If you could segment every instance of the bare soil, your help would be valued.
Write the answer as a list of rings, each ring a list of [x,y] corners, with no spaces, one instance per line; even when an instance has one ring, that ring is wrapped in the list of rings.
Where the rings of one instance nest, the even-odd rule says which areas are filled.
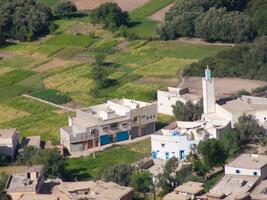
[[[101,4],[109,2],[115,2],[125,11],[131,11],[138,7],[143,5],[149,1],[150,0],[72,0],[72,2],[76,5],[79,10],[91,10],[96,8],[100,6]]]
[[[90,33],[94,33],[96,31],[101,29],[102,27],[99,25],[94,25],[90,23],[80,22],[78,23],[77,23],[72,26],[71,27],[68,31],[68,32],[76,34],[79,33],[86,34]]]
[[[250,92],[254,89],[261,87],[267,86],[267,82],[263,81],[254,80],[250,80],[237,78],[215,78],[214,82],[215,92],[216,97],[220,97],[219,98],[228,96],[236,93],[242,90],[246,90],[246,91]],[[201,77],[188,77],[184,79],[183,86],[185,86],[189,87],[190,92],[200,96],[202,96],[202,81]]]
[[[159,10],[150,16],[149,15],[149,19],[161,22],[164,22],[166,12],[173,6],[173,2],[172,4],[170,4],[163,8]]]
[[[76,64],[79,62],[75,61],[69,61],[58,58],[53,58],[53,59],[46,63],[41,65],[33,70],[39,72],[44,72],[54,68],[63,67],[67,65]]]
[[[199,44],[214,45],[230,46],[232,47],[236,45],[234,43],[230,43],[216,42],[213,43],[205,41],[205,40],[199,38],[195,38],[181,37],[182,38],[177,38],[177,41],[182,42],[194,44]]]
[[[17,56],[15,53],[4,51],[0,51],[0,59],[3,58],[8,58],[12,57]]]

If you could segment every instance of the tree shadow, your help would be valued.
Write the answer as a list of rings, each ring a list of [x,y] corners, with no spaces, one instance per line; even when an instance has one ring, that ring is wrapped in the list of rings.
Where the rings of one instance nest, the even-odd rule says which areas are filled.
[[[88,169],[86,168],[81,167],[79,168],[69,170],[65,170],[63,174],[63,178],[61,178],[65,181],[74,181],[89,180],[94,178],[90,173],[86,172],[84,172]]]

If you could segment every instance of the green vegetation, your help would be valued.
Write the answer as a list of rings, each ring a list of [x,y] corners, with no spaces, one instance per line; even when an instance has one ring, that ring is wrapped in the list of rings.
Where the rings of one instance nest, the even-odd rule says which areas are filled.
[[[38,3],[43,4],[44,4],[51,7],[52,6],[59,2],[61,0],[37,0]]]
[[[201,116],[203,112],[203,103],[201,102],[199,102],[195,104],[191,101],[187,101],[185,104],[179,101],[177,101],[175,105],[174,107],[173,105],[173,113],[177,120],[180,121],[195,121],[201,119]]]
[[[52,17],[51,10],[47,7],[43,5],[36,4],[36,1],[28,1],[24,0],[22,1],[14,0],[10,2],[9,0],[2,0],[0,7],[0,26],[1,24],[0,34],[2,38],[9,38],[16,39],[21,41],[30,40],[36,37],[44,34],[49,32],[50,25],[52,24]]]
[[[195,76],[202,76],[203,70],[205,66],[209,65],[215,77],[239,77],[249,79],[263,80],[267,81],[267,61],[266,57],[267,37],[260,37],[253,42],[255,43],[249,44],[245,44],[234,47],[233,48],[219,53],[214,56],[209,57],[204,59],[199,62],[189,65],[184,71],[184,75]]]
[[[75,4],[70,1],[63,1],[58,3],[53,7],[53,9],[52,10],[54,15],[62,18],[66,17],[73,13],[77,11],[77,9],[75,5]]]
[[[51,35],[33,42],[7,43],[0,47],[1,52],[7,53],[6,57],[0,59],[0,113],[2,117],[0,121],[0,127],[15,127],[19,129],[21,137],[31,135],[41,135],[42,140],[50,140],[54,143],[59,143],[59,127],[66,125],[69,113],[65,113],[52,107],[31,99],[20,96],[25,93],[34,95],[53,102],[62,103],[71,100],[85,106],[102,103],[108,99],[125,97],[148,101],[155,100],[157,89],[163,89],[169,86],[174,86],[178,84],[180,71],[188,64],[215,54],[228,48],[223,46],[190,44],[176,41],[172,42],[137,40],[129,41],[116,32],[111,32],[107,30],[103,30],[101,26],[89,24],[88,17],[76,17],[54,20],[54,27]],[[103,62],[106,73],[105,79],[109,80],[107,86],[94,91],[98,81],[94,76],[94,65],[96,58],[104,54]],[[154,26],[158,22],[153,22],[145,18],[141,19],[145,22],[144,27],[136,26],[125,27],[127,32],[135,31],[139,34],[145,34],[149,37],[152,30],[156,37]],[[158,126],[163,126],[164,122]]]
[[[109,167],[116,164],[129,164],[134,162],[150,154],[150,140],[149,139],[123,146],[116,146],[110,149],[107,149],[101,152],[96,152],[96,158],[89,156],[87,157],[73,158],[66,160],[65,169],[65,173],[64,178],[68,180],[73,180],[75,179],[80,180],[97,179],[101,178],[104,171]]]
[[[38,165],[42,164],[44,167],[44,174],[46,178],[61,178],[64,171],[64,160],[62,156],[59,153],[57,149],[53,149],[48,150],[38,149],[35,148],[30,146],[31,147],[25,147],[23,150],[23,155],[20,155],[17,161],[18,164],[31,166],[32,165]]]
[[[174,2],[174,0],[152,0],[154,1],[149,1],[144,5],[134,10],[130,13],[130,17],[134,19],[140,18],[144,18],[149,16],[153,14],[159,10],[170,4]]]
[[[133,173],[134,168],[131,165],[127,164],[116,164],[109,167],[104,171],[102,179],[107,182],[109,182],[109,181],[117,183],[122,186],[129,186],[131,179],[131,177]]]
[[[71,97],[70,99],[68,96],[60,94],[60,92],[54,89],[45,89],[38,91],[34,91],[34,92],[30,94],[33,96],[44,100],[57,104],[63,104],[68,102],[71,101]]]
[[[128,21],[128,13],[121,10],[121,8],[115,3],[105,3],[101,5],[91,13],[91,19],[94,24],[103,24],[105,29],[114,30],[123,25],[127,25]]]
[[[159,27],[158,32],[161,38],[166,40],[170,39],[174,39],[178,37],[198,37],[208,41],[215,42],[213,41],[233,42],[238,43],[244,41],[249,41],[255,38],[256,34],[255,27],[257,25],[252,25],[251,20],[255,24],[259,24],[259,22],[264,20],[264,11],[261,11],[259,15],[255,16],[246,15],[242,10],[246,8],[247,0],[240,0],[232,2],[228,0],[216,1],[202,1],[192,0],[186,1],[178,0],[175,4],[168,12],[166,15],[166,20],[165,24]],[[254,10],[253,5],[250,10]]]

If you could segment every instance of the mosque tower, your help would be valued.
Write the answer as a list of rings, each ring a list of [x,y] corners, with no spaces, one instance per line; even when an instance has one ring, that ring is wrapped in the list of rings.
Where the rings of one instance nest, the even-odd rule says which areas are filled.
[[[205,71],[205,77],[202,78],[202,82],[203,100],[203,110],[204,114],[215,113],[216,111],[215,93],[214,88],[214,79],[212,78],[211,71],[207,65],[207,67]]]

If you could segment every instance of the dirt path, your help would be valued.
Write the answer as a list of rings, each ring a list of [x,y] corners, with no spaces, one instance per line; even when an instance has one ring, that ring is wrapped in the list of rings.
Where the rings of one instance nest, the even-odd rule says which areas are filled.
[[[79,10],[91,10],[96,8],[100,6],[101,4],[109,2],[115,2],[123,9],[121,10],[127,11],[131,11],[138,7],[142,6],[143,5],[149,1],[150,0],[72,0],[72,2],[76,5]]]
[[[174,3],[170,4],[156,12],[147,18],[149,18],[149,19],[161,22],[164,22],[165,15],[166,13],[174,4],[172,4]]]
[[[78,64],[80,62],[76,61],[71,61],[65,60],[58,58],[53,58],[52,60],[48,61],[48,62],[41,65],[34,69],[34,71],[39,72],[44,72],[54,68],[58,68],[63,67],[70,65]]]
[[[71,112],[75,112],[79,109],[76,109],[68,107],[61,105],[55,104],[45,100],[31,96],[32,95],[22,94],[23,97],[36,100],[43,103],[47,104],[60,109],[66,110]]]
[[[179,38],[175,41],[181,42],[195,44],[213,45],[222,46],[230,46],[232,47],[236,45],[233,43],[229,43],[215,42],[213,43],[205,41],[199,38],[189,38],[181,37],[183,38]]]

